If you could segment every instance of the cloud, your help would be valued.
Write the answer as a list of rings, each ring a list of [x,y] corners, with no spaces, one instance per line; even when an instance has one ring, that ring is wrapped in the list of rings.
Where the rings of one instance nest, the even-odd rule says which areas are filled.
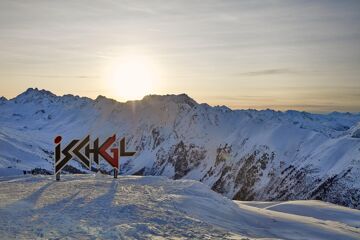
[[[294,70],[290,69],[264,69],[266,70],[253,71],[240,73],[240,75],[251,76],[255,76],[272,75],[289,74],[297,74],[298,72]]]
[[[339,106],[334,106],[334,111],[342,106],[359,106],[359,82],[358,84],[360,51],[359,45],[360,1],[350,1],[345,4],[341,1],[276,1],[233,0],[225,1],[129,1],[97,0],[93,1],[79,0],[65,2],[61,1],[21,1],[1,0],[0,5],[0,72],[1,94],[11,97],[10,93],[27,85],[57,90],[63,93],[77,89],[82,92],[83,83],[88,81],[92,83],[88,89],[103,95],[108,95],[111,91],[107,90],[106,71],[120,58],[127,55],[145,55],[154,60],[162,74],[157,91],[171,91],[191,92],[195,95],[214,94],[224,94],[225,96],[207,98],[215,104],[227,104],[246,103],[250,106],[272,103],[303,104],[305,99],[310,102],[309,97],[316,102],[336,99]],[[313,109],[317,106],[295,106],[296,107]],[[99,86],[105,89],[100,91]]]
[[[27,77],[42,78],[67,78],[76,79],[74,78],[81,79],[96,79],[100,77],[95,75],[94,76],[90,75],[47,75],[29,74],[12,74],[10,75],[21,76]]]

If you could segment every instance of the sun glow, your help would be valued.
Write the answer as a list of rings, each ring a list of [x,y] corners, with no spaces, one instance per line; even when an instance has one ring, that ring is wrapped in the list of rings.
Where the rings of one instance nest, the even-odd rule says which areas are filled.
[[[154,91],[158,85],[160,80],[160,73],[159,69],[157,65],[154,61],[144,56],[128,56],[114,62],[107,72],[107,78],[111,93],[111,94],[123,100],[135,100],[140,99],[144,96],[148,94],[154,93]]]

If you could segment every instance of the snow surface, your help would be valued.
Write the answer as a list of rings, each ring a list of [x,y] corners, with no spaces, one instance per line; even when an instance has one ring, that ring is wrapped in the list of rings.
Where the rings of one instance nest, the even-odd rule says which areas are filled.
[[[17,175],[24,170],[29,171],[39,167],[53,173],[53,161],[54,137],[60,134],[63,138],[63,146],[74,138],[81,139],[90,133],[92,141],[99,136],[101,140],[116,133],[118,138],[127,137],[127,149],[136,151],[136,156],[120,159],[120,174],[162,175],[171,178],[191,179],[201,181],[230,199],[245,200],[282,200],[319,199],[351,207],[360,209],[360,114],[350,113],[311,114],[306,112],[290,111],[282,112],[270,110],[259,111],[253,110],[232,110],[226,107],[212,107],[206,104],[199,104],[186,95],[145,96],[142,100],[123,103],[101,96],[94,100],[88,98],[70,95],[58,96],[48,91],[31,88],[10,100],[3,99],[0,103],[0,176]],[[70,161],[72,165],[82,171],[86,171],[75,161]],[[110,170],[109,165],[104,163],[101,168]]]
[[[197,181],[189,180],[171,180],[164,177],[150,177],[122,176],[116,179],[100,174],[89,174],[85,175],[63,175],[61,181],[57,182],[50,176],[12,176],[0,177],[0,239],[55,239],[59,238],[72,239],[227,239],[243,239],[256,238],[281,239],[360,239],[360,211],[346,208],[318,201],[267,202],[246,202],[232,201],[210,190],[208,186]]]

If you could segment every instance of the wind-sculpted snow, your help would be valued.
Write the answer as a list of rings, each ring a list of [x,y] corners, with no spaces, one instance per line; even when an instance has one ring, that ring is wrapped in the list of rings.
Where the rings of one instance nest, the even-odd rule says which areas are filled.
[[[271,203],[259,203],[258,207],[255,202],[234,202],[210,190],[208,186],[193,180],[172,180],[162,177],[146,177],[124,176],[114,179],[110,176],[98,174],[64,176],[60,182],[54,181],[54,176],[0,177],[0,234],[2,239],[160,239],[255,239],[259,238],[276,239],[359,239],[360,211],[314,201]],[[336,219],[329,213],[336,214]],[[298,214],[299,209],[303,210]]]
[[[231,199],[242,200],[284,200],[317,199],[360,209],[360,145],[359,130],[360,114],[342,113],[335,112],[326,115],[292,111],[283,112],[268,110],[261,111],[251,110],[232,110],[224,106],[212,107],[206,104],[199,104],[185,94],[177,95],[150,95],[139,101],[120,102],[100,96],[94,100],[71,95],[57,96],[46,90],[29,89],[10,101],[2,97],[0,104],[0,176],[18,174],[24,170],[43,169],[52,173],[53,140],[55,136],[62,135],[65,142],[75,138],[79,139],[89,134],[94,138],[105,138],[115,133],[120,137],[126,137],[128,149],[137,151],[134,157],[120,159],[120,174],[160,175],[175,179],[188,179],[199,180],[218,192]],[[74,161],[72,167],[64,170],[69,172],[85,171],[80,164]],[[101,168],[109,170],[105,163]]]

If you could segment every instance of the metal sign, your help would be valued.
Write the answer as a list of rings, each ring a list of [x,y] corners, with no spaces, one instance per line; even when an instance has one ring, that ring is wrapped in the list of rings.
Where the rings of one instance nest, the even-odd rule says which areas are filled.
[[[116,135],[114,134],[113,136],[109,137],[100,145],[99,142],[99,138],[96,138],[91,147],[90,144],[90,134],[81,140],[77,139],[72,140],[66,147],[62,149],[61,145],[62,137],[60,136],[55,137],[54,142],[56,144],[54,153],[55,157],[54,166],[54,171],[56,178],[56,180],[60,180],[60,175],[61,171],[67,164],[71,159],[76,159],[87,168],[91,169],[92,161],[99,165],[99,155],[113,167],[114,171],[114,178],[118,178],[117,177],[119,166],[119,160],[120,156],[133,156],[136,152],[128,152],[125,150],[126,146],[125,145],[126,143],[125,138],[122,138],[119,143],[119,147],[115,147]],[[108,152],[109,149],[111,153]]]

